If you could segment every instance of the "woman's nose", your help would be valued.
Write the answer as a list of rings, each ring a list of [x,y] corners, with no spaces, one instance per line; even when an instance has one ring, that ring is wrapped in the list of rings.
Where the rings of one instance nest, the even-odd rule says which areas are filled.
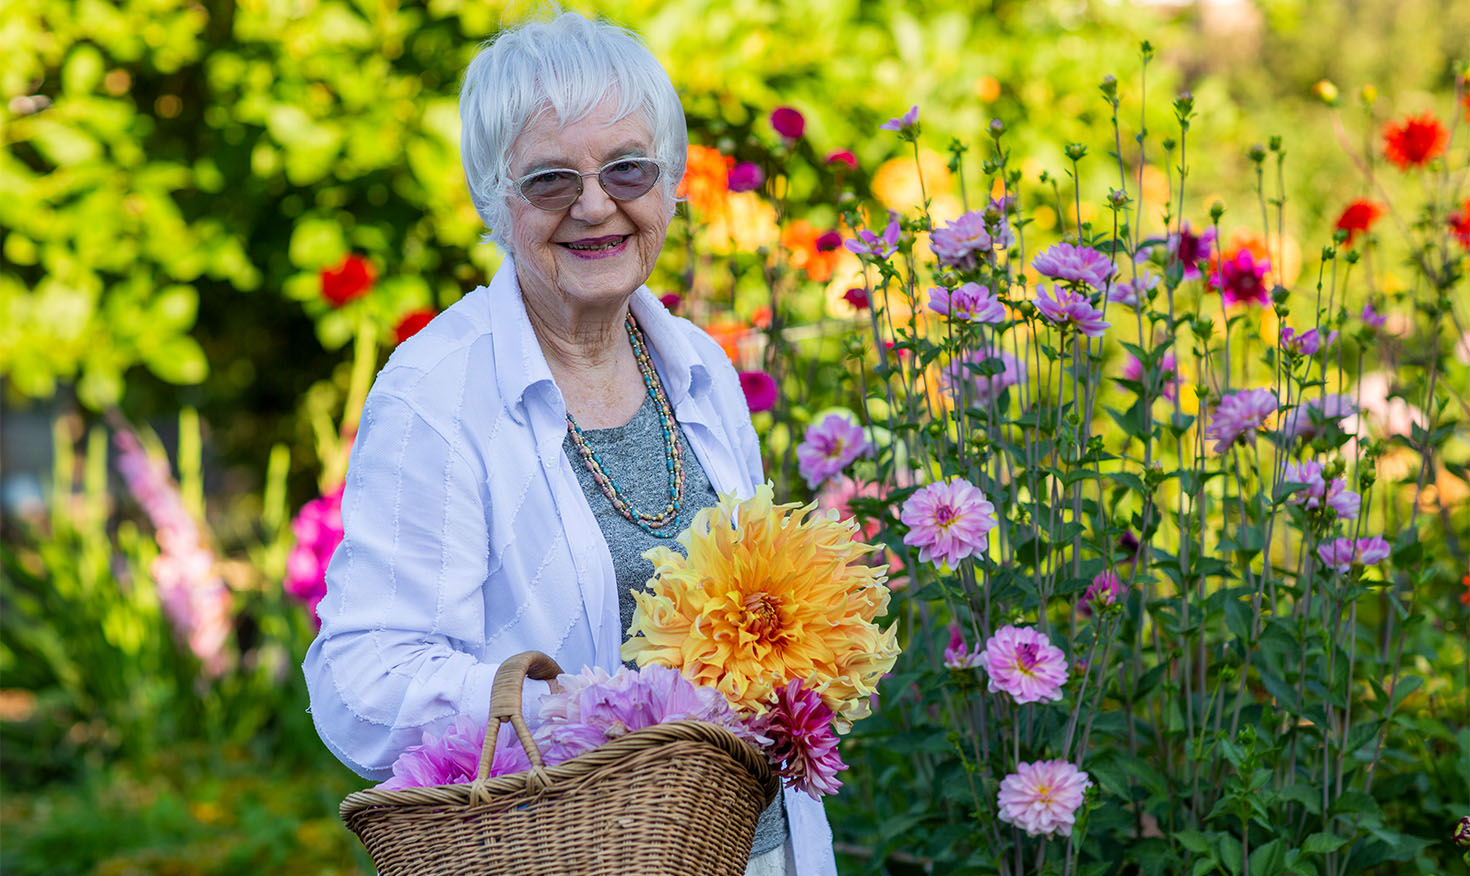
[[[607,194],[596,176],[590,176],[584,180],[583,190],[577,200],[573,202],[570,211],[572,217],[588,224],[595,225],[607,220],[617,209],[615,201]]]

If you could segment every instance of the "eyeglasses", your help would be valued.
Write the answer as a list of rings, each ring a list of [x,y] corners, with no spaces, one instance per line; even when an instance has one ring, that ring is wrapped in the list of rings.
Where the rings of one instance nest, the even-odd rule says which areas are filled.
[[[616,200],[627,201],[636,199],[647,193],[659,179],[661,171],[659,163],[651,159],[624,158],[610,162],[594,172],[582,173],[569,169],[554,169],[540,170],[521,178],[515,185],[517,192],[526,202],[539,209],[552,212],[561,211],[576,202],[583,193],[583,178],[594,175],[608,196]]]

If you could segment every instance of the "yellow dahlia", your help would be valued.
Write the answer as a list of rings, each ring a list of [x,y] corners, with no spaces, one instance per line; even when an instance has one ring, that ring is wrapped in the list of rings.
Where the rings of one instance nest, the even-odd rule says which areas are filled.
[[[843,731],[870,712],[870,696],[899,653],[895,629],[880,630],[873,620],[887,611],[886,566],[871,566],[859,560],[879,548],[855,540],[857,521],[838,519],[835,512],[812,513],[817,505],[774,504],[771,485],[762,485],[748,501],[724,495],[716,506],[699,511],[691,527],[678,537],[688,556],[660,546],[643,554],[656,566],[646,592],[635,592],[636,607],[622,659],[674,667],[698,683],[718,688],[738,710],[761,714],[774,699],[776,690],[795,678],[819,693]]]

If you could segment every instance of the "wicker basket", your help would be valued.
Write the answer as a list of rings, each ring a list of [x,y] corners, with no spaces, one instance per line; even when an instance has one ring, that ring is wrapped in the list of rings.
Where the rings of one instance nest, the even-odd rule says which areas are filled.
[[[691,876],[739,876],[747,866],[756,820],[778,791],[778,781],[763,757],[724,728],[701,722],[674,722],[639,730],[556,766],[546,767],[521,715],[521,692],[525,676],[553,682],[561,668],[541,652],[527,651],[502,663],[494,682],[488,730],[476,782],[423,788],[358,791],[346,797],[339,810],[344,821],[362,840],[382,876]],[[534,765],[529,772],[486,778],[500,724],[508,719]]]

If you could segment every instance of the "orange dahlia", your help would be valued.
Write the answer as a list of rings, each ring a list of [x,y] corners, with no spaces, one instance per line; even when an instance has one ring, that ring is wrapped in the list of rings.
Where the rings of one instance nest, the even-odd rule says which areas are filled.
[[[1385,126],[1383,132],[1385,157],[1403,170],[1422,166],[1443,152],[1448,141],[1448,130],[1430,111],[1417,116],[1412,116]]]
[[[688,200],[692,207],[705,214],[720,211],[729,196],[728,179],[729,173],[734,164],[734,158],[721,153],[718,149],[690,143],[687,153],[685,174],[678,187],[677,196]]]
[[[635,592],[636,607],[622,659],[677,668],[694,682],[717,688],[741,712],[761,714],[775,701],[776,691],[796,678],[817,692],[834,714],[840,732],[870,713],[870,699],[880,678],[891,669],[899,652],[895,629],[881,630],[873,620],[886,613],[890,593],[884,585],[886,567],[857,562],[879,548],[856,541],[857,522],[828,513],[811,514],[817,505],[775,504],[769,483],[744,502],[724,495],[718,505],[699,511],[690,529],[678,536],[688,555],[661,546],[643,554],[656,566],[646,592]]]

